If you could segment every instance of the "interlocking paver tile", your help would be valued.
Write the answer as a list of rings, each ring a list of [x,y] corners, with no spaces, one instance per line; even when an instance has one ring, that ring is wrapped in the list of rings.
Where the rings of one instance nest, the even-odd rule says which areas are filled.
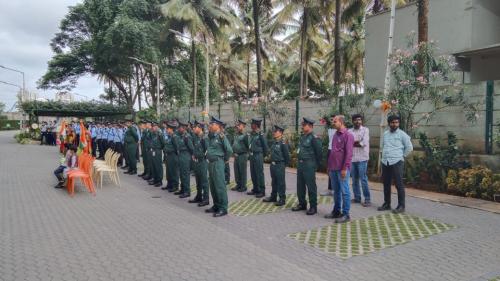
[[[160,189],[149,186],[136,176],[121,175],[122,187],[118,188],[108,182],[92,197],[78,183],[76,195],[71,199],[65,190],[54,189],[55,179],[52,173],[58,163],[58,156],[56,147],[16,144],[10,132],[0,132],[0,280],[11,281],[34,277],[44,280],[131,280],[156,278],[155,280],[260,280],[407,280],[471,280],[499,270],[500,216],[492,213],[452,206],[415,198],[407,197],[407,210],[414,216],[456,226],[456,229],[365,255],[344,259],[285,237],[289,234],[331,225],[332,221],[321,218],[332,210],[331,201],[318,206],[319,214],[313,217],[283,209],[278,212],[243,217],[232,214],[223,218],[214,218],[204,213],[202,209]],[[368,208],[353,204],[351,216],[353,220],[379,215],[374,207]],[[296,175],[288,173],[286,177],[287,194],[295,194]],[[228,196],[231,203],[255,198],[242,193],[229,191]],[[372,202],[377,205],[382,203],[382,193],[372,192]],[[269,170],[265,170],[268,195],[270,191]],[[325,189],[326,181],[318,180],[319,191]]]

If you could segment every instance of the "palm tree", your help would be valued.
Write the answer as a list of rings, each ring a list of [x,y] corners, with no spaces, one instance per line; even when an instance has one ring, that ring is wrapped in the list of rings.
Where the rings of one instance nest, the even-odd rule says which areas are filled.
[[[184,27],[188,30],[192,40],[191,49],[193,77],[193,94],[194,104],[196,107],[197,101],[196,61],[195,56],[196,53],[194,39],[197,38],[203,39],[207,45],[209,40],[215,40],[221,35],[220,28],[226,25],[239,25],[237,18],[229,12],[231,9],[226,3],[210,1],[188,0],[172,0],[160,6],[162,14],[167,18],[176,20],[182,23]]]
[[[255,48],[257,68],[257,73],[258,97],[262,96],[262,50],[260,28],[260,19],[262,15],[269,16],[272,9],[272,5],[271,0],[252,0],[252,8],[254,25],[255,41]]]
[[[420,47],[422,43],[427,43],[428,41],[428,18],[429,0],[419,0],[417,1],[418,13],[418,41]],[[424,67],[426,62],[422,59],[424,58],[420,59],[418,65],[419,73],[422,74],[424,73]]]
[[[300,42],[299,53],[300,69],[299,73],[300,77],[300,82],[299,95],[302,99],[307,93],[307,73],[308,65],[313,54],[318,48],[320,42],[323,38],[328,37],[327,31],[328,27],[325,23],[324,19],[331,11],[331,1],[319,0],[306,1],[300,0],[281,0],[280,3],[283,8],[273,16],[272,23],[270,28],[271,34],[282,34],[288,32],[293,31],[299,34]],[[300,14],[300,19],[298,22],[295,18],[297,14]],[[292,45],[293,36],[289,36],[289,38]]]

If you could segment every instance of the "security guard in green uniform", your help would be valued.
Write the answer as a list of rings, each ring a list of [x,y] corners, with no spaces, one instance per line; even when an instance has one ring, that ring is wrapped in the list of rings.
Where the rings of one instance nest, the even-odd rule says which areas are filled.
[[[144,163],[143,161],[144,166],[144,170],[147,174],[143,176],[143,179],[148,181],[152,179],[153,173],[152,169],[151,146],[151,131],[152,127],[151,125],[151,121],[147,120],[146,120],[144,133],[142,138],[144,151],[143,149],[143,151]]]
[[[160,187],[162,184],[163,175],[162,152],[165,143],[157,122],[152,122],[152,130],[150,133],[151,144],[150,147],[149,154],[151,158],[151,162],[152,178],[149,182],[150,185],[154,185],[156,187]]]
[[[247,188],[247,166],[249,147],[250,146],[249,139],[249,135],[244,132],[246,124],[247,123],[239,119],[238,120],[235,127],[236,133],[234,137],[232,148],[234,153],[234,162],[233,164],[236,186],[230,190],[241,192],[246,192]]]
[[[289,148],[287,142],[286,144],[283,138],[284,127],[276,125],[274,126],[273,135],[274,141],[270,148],[271,158],[270,172],[272,181],[272,191],[270,197],[263,199],[263,202],[276,202],[275,205],[277,206],[281,206],[285,205],[286,199],[286,192],[285,169],[288,164],[290,160]],[[279,199],[276,198],[279,196]]]
[[[267,141],[263,135],[260,131],[260,128],[262,120],[253,118],[251,125],[252,131],[249,137],[250,138],[249,142],[250,166],[251,177],[253,185],[253,189],[246,194],[251,195],[255,195],[257,199],[265,196],[265,181],[263,167],[264,161],[264,157],[267,153],[268,149]]]
[[[322,147],[321,140],[313,134],[313,130],[314,120],[307,118],[303,118],[302,127],[303,133],[299,141],[299,146],[297,150],[298,159],[297,176],[297,194],[299,202],[297,206],[293,207],[292,211],[308,210],[306,215],[313,215],[317,213],[317,188],[315,174],[317,169],[320,165],[322,157]],[[310,208],[307,210],[307,204],[305,196],[306,192],[306,186],[307,188]]]
[[[137,173],[137,161],[136,157],[137,145],[139,139],[137,130],[132,124],[132,120],[126,120],[126,125],[127,129],[124,136],[124,140],[126,153],[125,152],[126,158],[126,162],[128,165],[128,170],[124,173],[132,175]]]
[[[178,141],[175,131],[178,125],[176,121],[168,121],[167,124],[167,135],[165,138],[165,143],[164,150],[166,170],[167,181],[167,185],[161,189],[165,189],[171,192],[177,192],[179,187],[179,168],[178,170],[179,163],[179,159],[178,155],[179,153],[177,141]]]
[[[229,185],[230,181],[230,168],[229,161],[227,161],[226,160],[224,169],[225,179],[225,184],[228,185]],[[233,143],[232,142],[231,136],[227,135],[225,132],[226,127],[226,123],[223,123],[222,129],[222,133],[228,138],[229,143]]]
[[[140,148],[140,155],[142,158],[143,167],[144,169],[142,174],[138,174],[139,177],[146,177],[149,172],[146,165],[147,156],[145,152],[144,143],[144,139],[146,132],[146,122],[145,120],[141,120],[140,122],[139,129],[139,133],[141,136],[139,144]]]
[[[187,132],[188,122],[178,121],[179,125],[177,130],[178,134],[178,139],[179,163],[178,167],[180,176],[181,189],[174,194],[179,195],[180,198],[185,198],[190,197],[190,172],[191,162],[193,151],[193,143],[190,134]]]
[[[224,177],[224,163],[228,161],[233,152],[230,144],[226,137],[221,132],[221,127],[224,123],[212,116],[210,123],[210,132],[208,137],[207,158],[208,161],[209,181],[210,190],[212,195],[213,207],[204,211],[208,213],[213,213],[213,217],[219,217],[227,215],[228,204],[227,193]]]
[[[195,121],[193,129],[193,145],[194,149],[193,154],[193,168],[195,176],[196,183],[197,193],[194,199],[187,201],[190,203],[198,203],[199,207],[205,206],[209,204],[209,194],[208,171],[208,165],[206,157],[206,153],[208,144],[208,140],[204,137],[204,131],[205,127],[203,123],[199,123],[198,121]]]

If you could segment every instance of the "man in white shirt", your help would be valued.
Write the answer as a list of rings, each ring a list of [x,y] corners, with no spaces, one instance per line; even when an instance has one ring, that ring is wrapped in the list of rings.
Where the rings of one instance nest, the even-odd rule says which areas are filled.
[[[329,141],[328,148],[328,152],[327,159],[329,159],[330,152],[331,152],[333,136],[334,136],[337,130],[333,128],[333,121],[336,116],[335,114],[331,114],[327,123],[328,129],[327,129]],[[331,183],[331,179],[329,177],[328,184],[328,190],[320,194],[322,196],[333,196],[333,192]]]
[[[352,188],[354,196],[351,203],[360,203],[364,207],[371,206],[370,193],[368,185],[367,169],[369,157],[369,129],[363,126],[363,117],[359,114],[352,115],[353,128],[348,130],[354,135],[354,142],[352,162],[351,166]],[[362,193],[363,191],[364,203],[361,199],[361,194],[360,183],[361,183]]]

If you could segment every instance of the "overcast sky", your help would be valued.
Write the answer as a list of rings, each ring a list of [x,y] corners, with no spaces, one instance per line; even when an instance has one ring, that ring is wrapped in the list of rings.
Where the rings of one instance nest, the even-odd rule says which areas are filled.
[[[51,90],[47,91],[36,89],[36,81],[45,73],[48,60],[53,56],[49,44],[51,39],[58,30],[59,22],[67,12],[68,7],[82,1],[72,0],[0,0],[0,65],[20,70],[25,72],[26,88],[31,91],[35,91],[42,97],[53,99],[55,91]],[[103,88],[95,77],[89,77],[80,78],[77,86],[72,92],[92,98],[96,98],[103,92]],[[16,101],[16,95],[18,88],[0,83],[0,101],[7,104],[6,111],[10,110]],[[0,81],[8,82],[13,84],[22,85],[22,75],[0,68]],[[86,98],[79,96],[74,96],[78,100],[85,100]]]

